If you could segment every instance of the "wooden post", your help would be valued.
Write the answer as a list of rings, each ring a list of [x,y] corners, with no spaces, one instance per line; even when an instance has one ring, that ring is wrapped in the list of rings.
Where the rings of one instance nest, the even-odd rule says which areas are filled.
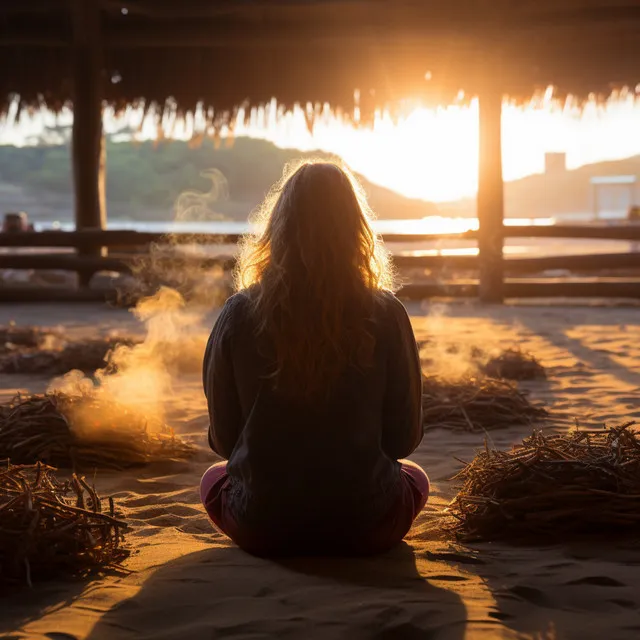
[[[478,241],[479,257],[479,297],[482,302],[499,303],[503,302],[503,249],[504,191],[502,167],[502,138],[501,134],[502,94],[498,84],[486,79],[478,95],[479,109],[479,173],[477,203],[477,212],[479,223]]]
[[[73,109],[72,154],[75,200],[75,215],[76,229],[104,229],[106,225],[105,176],[105,151],[102,120],[103,80],[103,55],[101,35],[100,3],[86,0],[71,0],[74,30],[73,69]],[[102,248],[81,249],[78,254],[93,256],[105,254]],[[80,286],[88,286],[88,278],[81,275]]]

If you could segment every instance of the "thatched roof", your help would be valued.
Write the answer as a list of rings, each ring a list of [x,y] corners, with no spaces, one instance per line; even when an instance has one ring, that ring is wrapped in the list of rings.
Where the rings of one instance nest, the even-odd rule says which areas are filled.
[[[105,95],[112,104],[123,106],[141,99],[163,102],[173,96],[181,109],[191,109],[199,100],[221,112],[245,103],[260,104],[276,97],[282,104],[327,102],[352,109],[355,89],[360,89],[363,111],[410,95],[446,103],[461,89],[471,95],[487,75],[513,97],[529,97],[534,89],[553,84],[568,93],[609,92],[613,86],[634,86],[640,82],[640,0],[350,0],[83,0],[99,3],[105,74]],[[18,92],[29,105],[41,94],[53,109],[71,98],[71,68],[75,53],[73,21],[68,0],[21,0],[0,3],[0,54],[4,62],[0,74],[0,96]]]

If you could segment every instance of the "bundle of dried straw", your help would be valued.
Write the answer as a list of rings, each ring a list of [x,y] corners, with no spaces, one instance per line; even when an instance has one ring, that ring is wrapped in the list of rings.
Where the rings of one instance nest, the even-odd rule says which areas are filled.
[[[18,348],[39,348],[44,344],[48,336],[56,336],[60,334],[56,331],[29,326],[20,326],[13,324],[0,327],[0,353],[9,352]]]
[[[483,377],[469,376],[455,381],[435,376],[426,376],[423,380],[423,417],[425,430],[436,428],[459,429],[474,432],[480,432],[524,424],[530,424],[547,416],[546,409],[531,403],[526,394],[517,389],[515,385],[506,381]]]
[[[564,435],[549,435],[536,431],[519,446],[510,451],[484,450],[454,478],[462,482],[460,490],[448,508],[442,524],[446,530],[465,541],[504,539],[540,542],[551,542],[578,535],[601,533],[609,535],[638,532],[640,525],[640,433],[632,429],[633,423],[602,430],[574,430]]]
[[[52,468],[41,464],[30,466],[14,466],[2,463],[4,468],[0,473],[0,582],[27,582],[30,586],[33,579],[59,575],[85,575],[98,569],[115,568],[129,553],[122,546],[122,531],[127,527],[126,523],[116,517],[113,500],[108,498],[108,513],[103,512],[103,501],[83,478],[73,475],[70,480],[62,481],[55,477]]]
[[[107,366],[107,356],[117,345],[125,345],[130,346],[136,343],[132,339],[124,338],[103,338],[81,341],[69,342],[59,349],[16,349],[0,358],[0,373],[61,375],[73,370],[77,370],[87,373],[92,373]]]
[[[546,373],[545,369],[533,353],[524,351],[519,348],[510,348],[503,351],[498,355],[489,359],[481,368],[486,375],[491,377],[517,381],[534,380],[541,380],[546,379]]]
[[[139,414],[131,411],[127,407],[104,403],[90,395],[72,396],[59,392],[23,397],[19,396],[9,403],[0,406],[0,459],[6,458],[17,464],[30,464],[40,461],[59,467],[76,469],[107,468],[119,469],[161,461],[184,459],[194,455],[194,447],[186,443],[164,425],[151,424]],[[87,415],[92,415],[92,424],[86,424]],[[83,419],[77,418],[80,412]]]

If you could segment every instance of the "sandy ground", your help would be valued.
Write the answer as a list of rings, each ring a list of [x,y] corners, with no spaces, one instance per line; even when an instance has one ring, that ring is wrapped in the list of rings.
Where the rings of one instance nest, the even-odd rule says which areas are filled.
[[[178,379],[167,403],[169,423],[186,438],[202,446],[198,458],[192,463],[161,465],[133,473],[99,473],[95,484],[101,494],[113,494],[133,527],[127,541],[136,550],[126,565],[130,573],[82,582],[37,584],[31,592],[26,588],[3,599],[0,605],[0,638],[99,639],[118,638],[263,638],[412,640],[417,639],[628,639],[640,637],[640,545],[617,546],[605,540],[597,546],[512,547],[494,544],[462,546],[434,539],[425,529],[426,515],[419,518],[405,545],[378,559],[271,562],[246,556],[213,530],[198,500],[198,477],[216,458],[205,447],[206,409],[197,376]],[[640,319],[637,308],[538,306],[481,307],[472,303],[449,306],[409,306],[418,339],[435,336],[485,347],[517,344],[534,351],[549,371],[549,382],[528,385],[535,399],[544,401],[558,415],[556,428],[564,429],[574,415],[585,423],[617,422],[640,417]],[[0,308],[0,325],[14,319],[22,324],[62,325],[78,336],[113,330],[142,331],[128,312],[91,305],[14,305]],[[453,458],[469,459],[483,443],[480,436],[432,430],[412,457],[428,471],[434,485],[430,508],[446,503],[455,490],[448,480],[461,465]],[[48,380],[2,375],[0,401],[18,390],[43,391]],[[514,428],[490,434],[493,445],[506,448],[529,433],[528,427]]]

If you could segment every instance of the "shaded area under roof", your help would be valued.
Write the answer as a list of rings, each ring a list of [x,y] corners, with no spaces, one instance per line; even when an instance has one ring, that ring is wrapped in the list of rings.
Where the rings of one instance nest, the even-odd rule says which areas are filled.
[[[262,104],[274,97],[283,104],[329,102],[350,111],[354,105],[354,89],[359,89],[362,114],[409,96],[446,104],[461,90],[473,95],[481,82],[496,84],[513,97],[529,97],[535,89],[554,84],[562,92],[582,96],[640,82],[640,0],[449,0],[445,2],[408,0],[94,0],[100,4],[101,37],[104,54],[104,97],[118,108],[142,100],[163,103],[171,96],[182,110],[190,110],[200,101],[220,113],[244,104]],[[0,80],[0,95],[20,94],[25,104],[33,104],[41,95],[54,110],[72,98],[74,31],[69,0],[24,0],[0,5],[0,54],[4,59]]]

